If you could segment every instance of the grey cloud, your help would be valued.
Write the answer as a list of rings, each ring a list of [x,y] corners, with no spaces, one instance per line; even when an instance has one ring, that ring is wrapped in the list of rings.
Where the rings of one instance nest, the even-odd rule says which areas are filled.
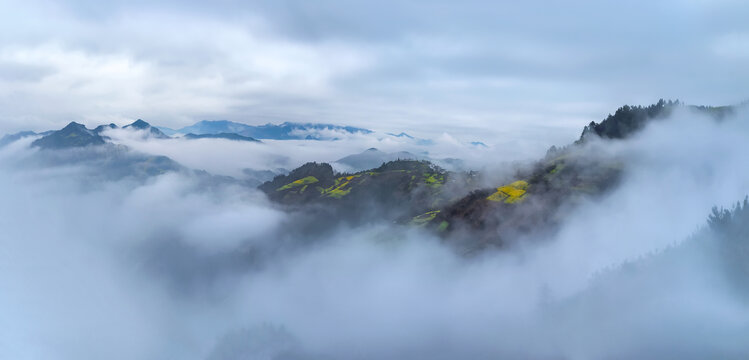
[[[54,70],[47,67],[16,63],[0,63],[0,81],[17,82],[37,82],[49,75],[54,73]]]
[[[740,2],[671,1],[656,4],[640,1],[634,3],[577,1],[567,2],[385,2],[374,4],[328,1],[311,3],[302,1],[266,2],[108,2],[73,1],[61,3],[34,2],[15,7],[18,17],[5,16],[2,48],[9,49],[40,46],[53,42],[67,52],[76,51],[94,59],[111,56],[127,59],[148,71],[149,84],[128,90],[133,96],[117,93],[95,97],[88,94],[67,94],[66,105],[33,111],[24,103],[54,101],[55,95],[45,94],[46,89],[31,89],[4,108],[5,127],[20,130],[20,119],[57,119],[78,116],[86,118],[163,118],[163,125],[177,126],[203,119],[226,118],[258,123],[271,119],[329,121],[382,129],[406,120],[423,131],[463,123],[491,124],[499,121],[517,129],[527,125],[559,126],[568,136],[546,139],[550,143],[573,139],[579,125],[600,118],[602,113],[625,103],[648,103],[660,98],[678,98],[689,102],[719,104],[740,102],[746,97],[747,74],[741,60],[714,49],[728,37],[748,32],[741,15],[747,6]],[[288,72],[282,80],[269,78],[267,64],[311,64],[306,70]],[[345,70],[336,60],[354,55],[367,63]],[[587,108],[564,112],[554,110],[575,103],[590,103]],[[565,119],[578,118],[573,130]],[[467,128],[460,131],[477,133],[477,128]],[[37,21],[18,22],[19,17]]]

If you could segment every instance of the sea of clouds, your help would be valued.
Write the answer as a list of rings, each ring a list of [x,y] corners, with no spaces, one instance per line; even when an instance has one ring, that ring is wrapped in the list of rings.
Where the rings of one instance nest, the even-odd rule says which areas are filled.
[[[745,358],[749,353],[749,305],[737,298],[718,270],[720,260],[689,246],[674,252],[694,234],[700,234],[711,206],[735,203],[749,193],[749,172],[744,163],[749,150],[749,126],[744,112],[719,123],[684,110],[651,125],[629,141],[593,141],[586,146],[594,156],[621,162],[626,176],[611,193],[564,210],[564,223],[550,238],[532,239],[505,251],[491,251],[472,257],[461,256],[432,233],[384,222],[353,228],[343,225],[323,235],[307,235],[295,230],[294,218],[255,189],[235,184],[207,186],[188,172],[174,172],[140,181],[126,179],[86,182],[87,164],[28,166],[44,152],[28,147],[32,139],[23,139],[0,150],[0,358],[25,359],[411,359],[516,358],[520,359],[679,358]],[[187,167],[233,176],[245,169],[292,168],[308,161],[329,161],[372,147],[390,151],[411,150],[387,140],[363,137],[329,142],[267,141],[261,144],[213,140],[153,140],[112,133],[113,140],[139,152],[169,156]],[[477,156],[473,149],[459,155],[479,168],[490,169],[503,158],[492,148]],[[659,265],[628,273],[626,264],[662,258],[681,265]],[[454,151],[440,143],[431,150],[437,158]]]

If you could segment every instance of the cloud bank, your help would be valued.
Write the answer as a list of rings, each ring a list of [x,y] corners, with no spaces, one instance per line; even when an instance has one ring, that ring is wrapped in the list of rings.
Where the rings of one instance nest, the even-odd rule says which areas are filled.
[[[295,233],[295,216],[278,210],[255,190],[237,185],[205,186],[188,173],[171,173],[140,182],[108,181],[81,187],[81,166],[21,166],[18,161],[45,155],[19,142],[0,150],[0,228],[4,229],[0,242],[0,319],[0,358],[242,359],[519,358],[663,358],[746,357],[747,305],[736,298],[716,270],[721,260],[682,244],[701,227],[711,206],[740,200],[749,190],[749,174],[744,169],[742,154],[749,153],[745,114],[719,123],[685,112],[649,126],[639,136],[627,141],[588,144],[598,156],[622,161],[628,174],[621,186],[603,198],[570,208],[560,231],[551,238],[530,239],[508,250],[467,258],[454,253],[437,238],[420,230],[377,222],[358,228],[339,227],[320,235]],[[626,262],[633,261],[645,270],[627,271]],[[196,147],[213,148],[214,142],[194,142]]]

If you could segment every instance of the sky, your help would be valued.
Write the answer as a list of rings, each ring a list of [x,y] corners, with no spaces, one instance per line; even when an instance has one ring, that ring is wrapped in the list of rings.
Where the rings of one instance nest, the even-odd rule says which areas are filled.
[[[141,117],[152,124],[177,128],[203,120],[224,119],[252,124],[277,123],[285,121],[330,123],[359,126],[383,132],[406,132],[427,136],[445,133],[477,140],[532,138],[563,145],[578,137],[582,126],[593,120],[598,121],[624,104],[651,104],[662,98],[709,105],[736,104],[749,98],[749,22],[749,3],[737,0],[627,1],[398,1],[358,2],[337,0],[220,1],[0,1],[0,133],[60,128],[72,120],[91,126],[112,122],[122,125]]]

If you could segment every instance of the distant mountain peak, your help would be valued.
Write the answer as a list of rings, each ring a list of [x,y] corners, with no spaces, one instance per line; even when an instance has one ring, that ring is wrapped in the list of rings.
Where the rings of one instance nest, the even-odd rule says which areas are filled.
[[[93,145],[101,145],[105,143],[105,140],[95,132],[86,128],[84,125],[76,122],[71,122],[60,130],[52,132],[48,135],[36,140],[31,145],[45,149],[56,149],[78,147]]]
[[[394,137],[403,139],[407,139],[414,142],[418,145],[426,146],[435,144],[432,140],[427,139],[423,139],[417,138],[408,134],[404,132],[402,132],[398,134],[390,133],[386,133],[386,135]]]
[[[78,123],[74,121],[72,121],[69,123],[64,127],[60,130],[65,130],[80,129],[87,130],[85,126],[85,125]]]
[[[117,129],[118,127],[118,126],[112,123],[111,123],[107,125],[100,125],[96,127],[93,131],[98,134],[99,134],[105,130],[108,129]]]
[[[151,126],[149,123],[141,119],[137,119],[137,120],[129,125],[125,126],[125,128],[133,127],[134,128],[143,130],[144,129],[150,128]]]
[[[136,121],[130,124],[123,127],[125,129],[130,129],[130,128],[138,130],[143,130],[148,132],[148,136],[156,138],[165,139],[171,138],[170,137],[157,128],[152,126],[147,122],[141,119],[137,119]]]
[[[202,120],[190,126],[184,127],[176,131],[182,134],[187,134],[191,133],[195,135],[230,133],[234,133],[239,135],[256,139],[289,140],[298,140],[302,139],[313,140],[334,140],[338,137],[332,135],[327,131],[331,130],[342,133],[371,133],[371,130],[347,126],[343,126],[328,124],[304,123],[284,122],[277,125],[269,123],[257,126],[225,120]]]
[[[195,124],[212,124],[219,125],[232,123],[231,121],[227,120],[202,120]]]
[[[261,142],[259,140],[249,137],[244,136],[234,133],[229,133],[207,134],[199,134],[188,133],[183,136],[183,138],[188,139],[222,139],[236,141]]]
[[[414,139],[414,137],[404,132],[402,132],[398,134],[397,135],[392,133],[388,133],[386,134],[395,137],[399,137],[403,138]]]

